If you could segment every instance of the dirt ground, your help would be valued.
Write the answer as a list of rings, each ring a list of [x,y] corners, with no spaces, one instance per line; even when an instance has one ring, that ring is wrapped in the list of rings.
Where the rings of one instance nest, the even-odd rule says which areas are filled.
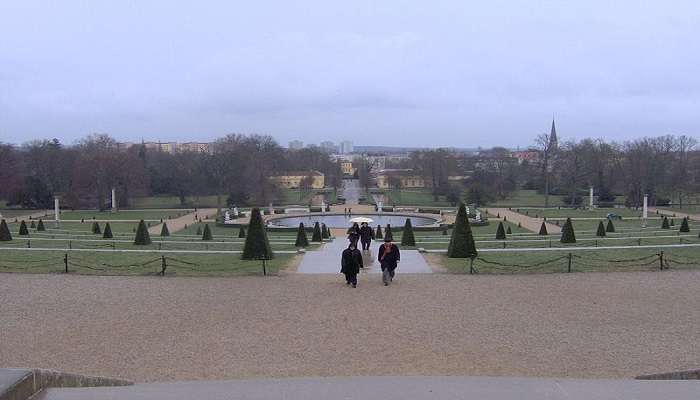
[[[700,271],[684,271],[493,276],[403,275],[399,273],[393,286],[383,287],[376,277],[361,276],[357,290],[344,285],[340,276],[283,274],[275,277],[199,278],[117,277],[14,274],[0,274],[0,367],[38,367],[146,381],[275,377],[382,375],[500,375],[615,378],[700,367]]]

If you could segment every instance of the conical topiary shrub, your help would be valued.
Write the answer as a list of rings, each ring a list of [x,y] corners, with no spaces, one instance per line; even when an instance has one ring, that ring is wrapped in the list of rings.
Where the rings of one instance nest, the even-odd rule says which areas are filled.
[[[169,227],[168,229],[167,223],[163,222],[160,234],[161,237],[166,237],[170,236]]]
[[[25,236],[29,235],[29,232],[26,224],[24,220],[23,220],[20,222],[19,233],[20,236]]]
[[[375,238],[378,239],[383,239],[383,233],[381,227],[381,225],[378,225],[375,232]]]
[[[404,246],[416,246],[414,232],[412,226],[411,219],[407,217],[402,234],[401,245]]]
[[[512,234],[512,231],[510,226],[509,225],[506,232],[508,235]]]
[[[134,245],[149,245],[152,243],[150,237],[147,227],[144,220],[140,220],[140,221],[136,230],[135,240],[134,241]]]
[[[448,249],[448,258],[473,258],[477,256],[477,252],[473,236],[466,212],[466,208],[464,203],[460,203],[456,217]]]
[[[321,223],[322,238],[325,239],[330,239],[331,236],[329,228],[327,227],[325,223],[323,223],[322,225]]]
[[[103,238],[106,239],[112,239],[113,237],[113,235],[110,224],[108,223],[106,223],[103,234]]]
[[[202,236],[202,240],[206,241],[210,241],[213,240],[213,236],[210,228],[208,224],[205,224]]]
[[[201,236],[203,234],[201,226],[198,226],[195,234],[198,236]]]
[[[314,223],[314,225],[313,232],[311,241],[314,242],[322,242],[322,236],[319,222],[318,221]]]
[[[37,231],[45,231],[46,229],[42,219],[39,219],[39,221],[37,225]]]
[[[562,230],[561,243],[576,243],[576,240],[574,230],[571,219],[567,218],[566,222],[563,227]]]
[[[12,236],[10,232],[9,228],[5,220],[3,218],[0,222],[0,241],[10,241],[12,240]]]
[[[93,221],[92,227],[91,229],[93,234],[102,234],[102,232],[99,223],[95,221],[94,223]]]
[[[299,247],[304,248],[310,245],[306,234],[304,224],[300,223],[298,228],[297,235],[295,243],[295,247]]]
[[[448,230],[449,229],[446,228],[442,229],[442,234],[443,236],[447,236],[448,234]]]
[[[665,216],[664,215],[662,222],[661,229],[670,229],[669,221],[667,217]]]
[[[272,259],[274,256],[266,232],[263,220],[259,208],[253,208],[251,211],[250,221],[248,226],[246,239],[241,259],[250,260],[265,258],[263,259]]]
[[[37,228],[36,227],[36,225],[34,221],[32,220],[30,224],[30,228],[33,229]]]
[[[539,235],[548,235],[547,227],[546,226],[545,222],[542,222],[539,232]]]
[[[246,231],[244,226],[241,226],[239,230],[238,237],[239,238],[245,238],[246,236]]]
[[[596,236],[601,237],[605,237],[606,235],[606,231],[604,225],[602,221],[599,221],[599,224],[597,228],[596,235]]]
[[[504,227],[502,222],[499,222],[499,224],[497,228],[496,237],[497,240],[504,240],[506,239],[506,235]]]
[[[609,233],[613,233],[615,232],[615,228],[613,223],[611,219],[608,219],[607,225],[606,228],[606,232]]]
[[[391,226],[390,224],[387,224],[384,233],[384,239],[389,239],[393,241],[393,235],[392,231]]]
[[[671,219],[670,220],[670,225],[671,227],[675,226],[675,222],[673,218]]]
[[[685,233],[691,232],[690,231],[689,227],[688,218],[686,217],[684,217],[681,224],[680,228],[680,232]]]

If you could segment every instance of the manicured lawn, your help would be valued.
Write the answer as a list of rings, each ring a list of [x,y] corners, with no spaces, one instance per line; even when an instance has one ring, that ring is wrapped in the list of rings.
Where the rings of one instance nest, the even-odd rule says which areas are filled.
[[[566,217],[577,218],[605,218],[609,214],[613,214],[624,217],[642,217],[642,211],[628,208],[605,208],[583,209],[561,208],[562,209],[552,208],[545,209],[539,208],[517,207],[519,208],[512,208],[512,211],[534,217],[561,218],[565,219]],[[654,217],[657,215],[650,213],[649,217]]]
[[[12,220],[19,216],[23,216],[33,214],[39,212],[44,212],[46,215],[46,210],[38,210],[22,209],[13,208],[9,209],[0,209],[0,214],[2,214],[2,218],[8,220]]]
[[[169,208],[215,208],[217,205],[217,196],[213,195],[207,196],[190,196],[186,197],[186,205],[181,205],[179,197],[175,196],[158,196],[140,197],[132,199],[132,208],[138,209],[143,208],[149,209],[152,208],[160,209]],[[225,205],[226,200],[226,196],[222,196],[222,205]]]
[[[388,190],[384,192],[389,201],[387,205],[408,206],[439,207],[450,207],[451,205],[445,198],[445,196],[438,196],[438,201],[435,201],[430,189],[402,189],[398,190]]]
[[[529,206],[536,207],[540,207],[544,206],[545,196],[534,190],[516,190],[509,198],[492,201],[486,205],[488,206],[495,207],[524,207]],[[550,207],[562,206],[566,204],[563,201],[564,196],[550,195],[549,198],[549,203]]]
[[[173,219],[192,212],[195,210],[182,209],[184,210],[123,210],[113,213],[109,211],[101,212],[94,210],[61,211],[60,220],[90,220],[94,219],[101,220],[138,220],[142,219],[159,221],[160,219],[167,220],[169,217]]]

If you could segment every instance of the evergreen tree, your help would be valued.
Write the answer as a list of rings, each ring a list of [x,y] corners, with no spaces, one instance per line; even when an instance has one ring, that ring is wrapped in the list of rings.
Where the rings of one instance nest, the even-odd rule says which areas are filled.
[[[4,218],[0,222],[0,241],[10,241],[12,240],[12,236],[10,232],[9,228]]]
[[[246,239],[242,255],[242,259],[248,260],[261,259],[259,258],[272,259],[274,256],[266,232],[264,223],[259,208],[253,208],[251,211],[250,221],[248,226]]]
[[[546,226],[545,222],[542,222],[539,232],[539,235],[548,235],[547,227]]]
[[[667,217],[665,215],[662,221],[662,225],[661,228],[664,229],[670,229],[669,221]]]
[[[39,219],[39,221],[37,225],[37,231],[45,231],[46,229],[42,220],[43,219]]]
[[[606,235],[606,230],[602,221],[603,220],[599,221],[599,224],[597,228],[596,236],[601,237],[605,237]]]
[[[670,219],[670,225],[671,227],[675,226],[675,221],[672,217],[672,219]]]
[[[508,235],[512,234],[512,231],[510,226],[509,225],[506,232]]]
[[[563,227],[562,230],[561,243],[576,243],[575,233],[574,230],[572,222],[570,218],[567,218],[566,222]]]
[[[108,223],[106,223],[103,234],[103,238],[105,239],[109,239],[113,238],[113,235],[110,224]]]
[[[689,227],[688,218],[686,217],[684,217],[681,224],[680,231],[680,232],[685,233],[691,232],[690,231]]]
[[[203,234],[201,226],[198,226],[196,231],[196,235],[199,236]]]
[[[506,239],[506,235],[504,227],[502,222],[499,222],[499,223],[496,234],[496,239],[499,240],[504,240]]]
[[[149,234],[148,229],[144,221],[145,220],[140,220],[140,221],[136,230],[135,240],[134,241],[134,245],[150,245],[152,242]]]
[[[606,228],[606,232],[609,233],[613,233],[615,232],[615,228],[613,223],[611,219],[608,219],[607,225]]]
[[[297,235],[295,243],[295,247],[300,247],[304,248],[310,245],[306,234],[304,224],[300,223],[298,228]]]
[[[448,258],[473,258],[477,256],[477,252],[470,224],[469,223],[464,203],[460,203],[448,248]]]
[[[392,231],[391,226],[390,224],[387,224],[384,233],[384,238],[387,239],[394,240]]]
[[[378,225],[375,232],[375,238],[378,239],[383,239],[383,233],[381,227],[381,225]]]
[[[239,232],[238,234],[238,238],[245,238],[246,236],[246,231],[244,226],[240,226]]]
[[[170,236],[169,227],[168,229],[167,223],[163,222],[160,234],[161,237],[166,237]]]
[[[20,222],[19,233],[20,236],[25,236],[29,235],[29,232],[26,224],[24,220],[23,220]]]
[[[32,220],[30,224],[30,228],[33,229],[37,228],[36,227],[36,225],[34,221]]]
[[[322,242],[322,236],[319,222],[317,220],[314,225],[312,237],[311,241],[314,242]]]
[[[91,229],[93,234],[102,234],[102,232],[98,222],[94,221]]]
[[[205,224],[204,227],[202,238],[202,240],[206,241],[210,241],[213,240],[213,236],[209,226],[207,225],[209,224]]]
[[[415,237],[410,218],[407,218],[404,227],[402,235],[401,244],[403,246],[415,246]]]
[[[331,236],[329,228],[327,227],[325,223],[323,223],[322,225],[321,223],[322,238],[325,239],[330,239]]]

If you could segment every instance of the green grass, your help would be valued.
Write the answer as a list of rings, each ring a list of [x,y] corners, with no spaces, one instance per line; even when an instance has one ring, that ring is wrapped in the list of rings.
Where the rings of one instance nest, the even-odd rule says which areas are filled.
[[[10,209],[0,209],[0,214],[2,214],[2,218],[8,220],[12,220],[19,216],[23,216],[33,214],[39,212],[44,212],[47,210],[36,210],[26,209],[12,208]]]
[[[113,213],[109,211],[101,212],[94,210],[61,211],[60,220],[79,220],[83,219],[87,221],[92,219],[103,220],[138,220],[142,219],[159,221],[162,217],[166,221],[169,217],[173,219],[194,211],[192,210],[182,209],[184,210],[123,210]]]
[[[536,208],[518,207],[511,210],[525,215],[551,218],[561,218],[565,219],[566,217],[577,218],[604,218],[609,214],[613,214],[624,217],[636,217],[638,218],[642,216],[642,211],[628,208],[608,208],[600,209],[596,208],[592,209],[581,209],[563,208],[559,209],[555,208],[544,209],[540,208]],[[650,213],[649,217],[654,217],[656,216]]]
[[[398,206],[411,206],[434,207],[450,207],[451,205],[445,198],[445,196],[438,196],[438,201],[435,201],[431,191],[431,189],[402,189],[398,190],[387,190],[384,192],[389,201],[387,205],[394,204]]]
[[[132,199],[132,208],[143,208],[147,209],[154,208],[158,209],[169,208],[217,208],[217,195],[208,195],[206,196],[187,196],[185,205],[181,205],[179,197],[175,196],[160,196],[138,197]],[[222,196],[222,206],[225,206],[226,196]]]

